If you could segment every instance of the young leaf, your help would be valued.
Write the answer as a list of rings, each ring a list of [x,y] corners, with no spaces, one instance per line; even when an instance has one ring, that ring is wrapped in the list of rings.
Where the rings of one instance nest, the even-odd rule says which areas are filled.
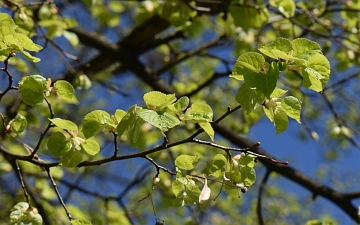
[[[321,48],[319,44],[313,41],[303,38],[298,38],[291,41],[292,47],[292,48],[294,51],[294,55],[295,57],[307,60],[307,59],[316,54],[321,53]]]
[[[62,129],[66,130],[70,130],[77,131],[78,129],[77,125],[71,121],[59,118],[55,118],[53,119],[49,119],[53,124]]]
[[[86,139],[85,142],[81,143],[81,147],[85,150],[84,151],[90,155],[95,155],[100,151],[100,147],[98,143],[95,140],[91,139]]]
[[[229,11],[234,20],[234,24],[238,27],[240,27],[246,30],[250,29],[251,28],[259,28],[263,26],[268,21],[269,13],[267,9],[265,7],[263,8],[256,9],[256,8],[252,6],[246,7],[239,7],[234,4],[230,4],[229,9]],[[247,3],[250,4],[252,3]]]
[[[74,88],[68,81],[63,80],[59,80],[54,83],[54,87],[56,88],[56,92],[58,96],[65,100],[72,102],[77,103],[77,100],[74,94],[75,93]]]
[[[92,225],[91,221],[84,219],[75,219],[77,220],[72,220],[70,221],[71,225]]]
[[[274,90],[276,86],[278,75],[279,77],[279,70],[278,66],[276,62],[272,62],[269,67],[267,74],[259,73],[252,73],[244,75],[244,79],[247,84],[248,84],[250,88],[256,88],[256,90],[261,92],[267,97],[269,97]]]
[[[25,103],[32,106],[36,105],[41,104],[44,98],[44,94],[43,94],[46,89],[46,79],[40,75],[32,75],[30,76],[24,77],[19,83],[19,91],[22,98]]]
[[[281,100],[281,106],[284,110],[286,114],[290,117],[294,119],[299,123],[301,123],[300,121],[301,103],[298,99],[292,96],[288,96]]]
[[[10,130],[10,132],[16,134],[21,133],[26,129],[27,123],[26,117],[20,114],[17,114],[16,117],[9,122]]]
[[[292,46],[290,41],[284,38],[277,38],[275,41],[270,44],[264,46],[259,49],[260,52],[269,57],[277,59],[281,58],[282,59],[288,60],[292,58],[294,58],[287,54],[292,50]]]
[[[26,60],[33,62],[39,62],[41,61],[40,58],[38,58],[34,56],[33,56],[29,53],[25,51],[21,51],[21,52]]]
[[[269,1],[270,5],[277,7],[282,14],[287,18],[294,16],[296,7],[294,0],[271,0]]]
[[[63,33],[63,35],[65,38],[66,39],[67,39],[72,46],[73,47],[77,47],[79,43],[79,39],[77,35],[75,33],[71,32],[65,30]]]
[[[94,110],[86,115],[84,118],[84,122],[82,130],[83,133],[85,138],[87,139],[95,135],[104,129],[104,128],[111,127],[115,129],[116,125],[114,120],[111,118],[110,114],[102,110]]]
[[[200,122],[198,123],[203,130],[204,128],[204,131],[208,134],[212,141],[214,140],[214,131],[210,123],[208,122]]]
[[[243,80],[244,78],[243,76],[248,74],[259,73],[262,68],[265,62],[265,58],[260,54],[255,52],[250,52],[240,55],[238,58],[231,74],[230,77],[234,78],[238,80]]]
[[[184,184],[185,187],[178,190],[179,192],[176,197],[175,202],[175,206],[182,206],[189,205],[193,205],[197,204],[199,198],[200,192],[199,188],[196,186],[194,182],[188,182],[185,186]]]
[[[81,162],[82,158],[82,157],[81,153],[75,150],[71,151],[69,151],[65,153],[62,157],[60,162],[61,164],[62,165],[66,167],[75,167]]]
[[[225,156],[221,154],[218,154],[213,157],[212,162],[210,168],[211,175],[215,177],[219,178],[223,176],[223,172],[225,171],[226,163],[227,165],[227,160]]]
[[[184,96],[182,97],[176,101],[174,105],[176,109],[180,112],[184,110],[188,107],[189,103],[190,102],[188,97]]]
[[[276,132],[276,134],[279,134],[286,130],[288,126],[288,117],[285,112],[283,108],[281,107],[276,107],[276,109],[274,111],[274,124]]]
[[[257,90],[255,89],[257,88],[250,88],[250,86],[246,83],[244,83],[239,89],[237,94],[235,98],[237,102],[241,104],[242,108],[244,108],[249,114],[254,108],[255,110],[256,105],[261,105],[265,100],[265,95],[261,92]]]
[[[136,110],[137,115],[145,121],[160,129],[162,134],[165,136],[165,132],[177,125],[181,122],[175,117],[165,112],[157,112],[153,110],[150,110],[140,108]]]
[[[213,112],[210,106],[204,103],[193,103],[191,107],[186,110],[183,120],[193,120],[197,122],[212,122]]]
[[[135,121],[138,116],[135,111],[135,109],[138,107],[135,105],[131,107],[130,107],[128,111],[124,117],[122,118],[117,127],[117,130],[119,138],[120,138],[122,134],[129,130],[133,126],[133,122]]]
[[[306,67],[303,71],[303,78],[304,76],[303,83],[304,87],[305,87],[318,92],[322,91],[323,87],[327,82],[329,78],[330,74],[330,64],[326,57],[320,54],[315,54],[317,55],[312,56],[309,60],[305,65]]]
[[[175,102],[176,100],[175,94],[166,94],[156,91],[151,91],[153,92],[146,93],[143,98],[146,104],[149,109],[157,110],[161,110],[167,106]]]
[[[185,170],[190,170],[194,169],[200,159],[198,156],[185,155],[181,155],[177,157],[175,161],[175,165],[179,168]]]
[[[131,141],[131,146],[135,148],[138,147],[138,142],[140,135],[141,127],[144,123],[144,120],[137,116],[136,116],[134,120],[130,123],[132,123],[129,129],[129,134]]]
[[[59,132],[54,132],[48,140],[47,145],[48,148],[53,157],[59,157],[63,155],[67,152],[71,150],[73,147],[71,141],[67,140],[67,139],[63,133]]]
[[[21,225],[25,224],[38,225],[42,225],[43,221],[41,216],[36,208],[29,208],[29,204],[25,202],[19,202],[11,209],[10,218],[10,224],[13,225]]]
[[[23,48],[29,51],[40,51],[42,48],[42,46],[35,44],[30,38],[25,35],[21,33],[15,33],[14,35],[13,33],[13,38],[20,43]]]
[[[121,110],[117,109],[114,115],[116,124],[120,124],[119,123],[123,118],[126,114],[127,113],[123,110]]]
[[[207,183],[207,179],[205,176],[204,182],[204,186],[199,196],[199,203],[201,204],[203,203],[210,198],[211,193],[211,189],[208,187]]]

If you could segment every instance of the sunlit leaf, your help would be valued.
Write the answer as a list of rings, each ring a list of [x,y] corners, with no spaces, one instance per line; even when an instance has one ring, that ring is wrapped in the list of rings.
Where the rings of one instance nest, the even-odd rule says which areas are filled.
[[[163,135],[170,129],[179,124],[180,122],[177,118],[165,112],[157,112],[153,110],[150,110],[140,108],[136,110],[137,115],[145,121],[160,129]]]
[[[23,78],[22,79],[19,83],[19,91],[22,97],[23,101],[27,104],[32,106],[35,105],[41,104],[44,98],[44,92],[46,89],[46,79],[40,75],[30,75],[32,76],[27,76]]]
[[[213,112],[210,106],[204,103],[195,103],[191,105],[191,107],[186,110],[183,120],[193,120],[197,122],[212,122]]]
[[[175,165],[179,168],[185,170],[190,170],[194,169],[200,159],[201,158],[197,156],[185,155],[181,155],[177,157],[175,161]]]
[[[52,134],[48,140],[47,145],[48,148],[53,157],[59,157],[63,155],[67,152],[71,150],[73,147],[71,141],[67,140],[67,139],[63,133],[59,132],[56,132]]]
[[[55,118],[53,119],[49,119],[53,124],[62,129],[66,130],[70,130],[77,131],[78,129],[77,125],[74,122],[67,120],[59,118]]]
[[[72,150],[65,153],[62,157],[60,162],[61,164],[62,165],[66,167],[75,167],[81,162],[82,158],[82,157],[81,153],[76,150]]]

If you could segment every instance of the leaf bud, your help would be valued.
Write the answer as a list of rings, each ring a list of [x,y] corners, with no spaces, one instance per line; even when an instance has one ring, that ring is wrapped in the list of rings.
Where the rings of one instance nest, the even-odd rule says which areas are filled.
[[[153,180],[153,185],[155,185],[160,182],[160,178],[158,177],[154,177]]]

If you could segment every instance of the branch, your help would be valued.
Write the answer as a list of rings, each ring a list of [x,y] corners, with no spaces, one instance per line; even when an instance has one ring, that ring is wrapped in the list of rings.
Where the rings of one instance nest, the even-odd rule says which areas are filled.
[[[265,224],[264,221],[261,209],[262,207],[262,200],[263,194],[265,187],[266,184],[269,177],[271,173],[271,171],[267,170],[266,173],[263,178],[260,184],[258,197],[257,212],[259,223],[259,225],[263,225]]]
[[[63,207],[70,221],[72,220],[72,217],[65,204],[57,188],[57,186],[50,172],[50,168],[46,168],[46,171],[53,187],[59,200],[59,201]]]

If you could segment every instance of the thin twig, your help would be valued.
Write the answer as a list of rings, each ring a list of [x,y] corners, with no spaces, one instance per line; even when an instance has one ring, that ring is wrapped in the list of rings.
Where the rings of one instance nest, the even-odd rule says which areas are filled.
[[[28,204],[30,208],[31,206],[29,196],[24,182],[20,168],[18,163],[15,159],[15,163],[14,161],[16,167],[17,173],[18,178],[19,178],[21,185],[23,189],[26,201]]]
[[[257,212],[259,223],[259,225],[265,225],[262,213],[262,200],[263,194],[265,187],[266,184],[269,177],[271,173],[271,171],[269,170],[267,170],[266,173],[263,178],[260,184],[258,196]]]
[[[253,149],[259,146],[260,146],[260,142],[255,143],[252,147],[248,148],[241,149],[239,148],[227,147],[217,144],[210,142],[197,139],[193,138],[192,142],[196,143],[210,146],[227,151],[231,151],[240,152],[251,155],[268,160],[275,163],[286,165],[288,165],[289,162],[285,161],[284,162],[276,160],[270,157],[251,151]]]
[[[72,217],[63,200],[59,192],[56,184],[51,173],[50,172],[50,168],[46,168],[47,173],[56,194],[67,215],[70,221],[72,220]]]

